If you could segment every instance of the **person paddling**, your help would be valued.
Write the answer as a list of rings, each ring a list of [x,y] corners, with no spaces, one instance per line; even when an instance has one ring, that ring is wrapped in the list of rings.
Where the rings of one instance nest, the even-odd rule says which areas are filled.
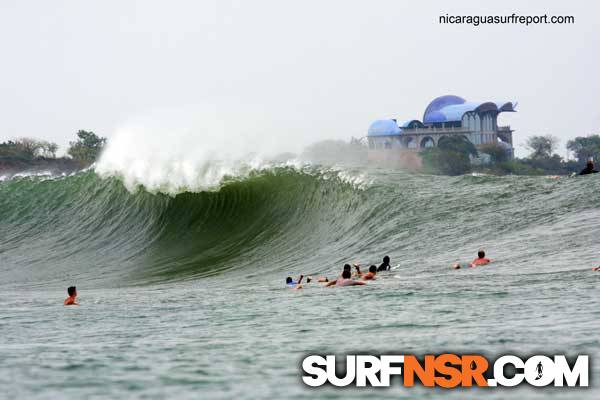
[[[377,268],[377,272],[386,271],[390,270],[391,269],[390,262],[390,257],[386,255],[386,256],[383,257],[383,263]]]
[[[365,285],[365,282],[360,281],[356,281],[352,279],[351,278],[351,272],[347,270],[344,270],[342,274],[342,275],[341,279],[337,279],[335,285],[340,287],[349,286]]]
[[[480,250],[479,249],[477,258],[474,259],[474,261],[467,265],[472,268],[483,265],[489,264],[491,261],[490,259],[485,257],[485,255],[486,255],[484,250]],[[460,269],[461,267],[460,263],[456,263],[451,266],[454,269]]]
[[[377,273],[377,266],[372,264],[369,268],[369,272],[365,273],[360,272],[360,265],[358,264],[354,264],[355,267],[357,272],[357,276],[364,280],[374,280]]]
[[[286,286],[291,289],[301,289],[302,287],[301,285],[302,279],[305,277],[302,275],[301,274],[297,281],[293,281],[292,277],[287,277],[286,280]]]
[[[478,253],[478,257],[475,259],[473,261],[470,265],[471,268],[482,265],[486,265],[492,261],[490,259],[485,257],[485,251],[483,250],[479,250]]]
[[[76,302],[77,292],[76,287],[74,286],[70,286],[67,290],[68,294],[68,298],[64,300],[64,305],[78,305],[80,304]]]
[[[336,285],[337,281],[342,278],[343,273],[347,271],[349,274],[350,272],[350,277],[352,277],[351,267],[350,264],[345,264],[343,268],[342,276],[341,274],[338,278],[327,282],[325,286],[327,287],[331,286]]]

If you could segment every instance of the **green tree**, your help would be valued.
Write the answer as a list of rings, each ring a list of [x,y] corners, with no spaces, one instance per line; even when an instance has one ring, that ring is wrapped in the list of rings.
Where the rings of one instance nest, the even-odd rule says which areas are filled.
[[[81,130],[77,132],[78,140],[74,142],[70,142],[70,146],[67,152],[73,159],[86,162],[94,162],[100,155],[106,142],[106,138],[99,137],[94,132],[90,131]]]
[[[559,139],[551,135],[546,135],[542,136],[532,136],[528,138],[526,143],[526,147],[531,151],[530,158],[535,159],[546,158],[550,158],[554,152],[557,146]]]
[[[56,153],[59,147],[56,143],[50,142],[52,143],[48,143],[47,148],[48,153],[51,154],[52,158],[56,158]]]
[[[42,142],[32,138],[23,137],[18,139],[15,141],[17,149],[17,151],[27,158],[32,159],[38,156],[40,152],[43,148]]]
[[[58,149],[58,144],[46,141],[40,141],[30,138],[19,138],[9,142],[0,143],[0,157],[11,158],[15,158],[25,160],[32,160],[41,156],[49,158],[56,158],[56,152]]]
[[[600,158],[600,135],[596,134],[585,137],[577,137],[574,139],[568,141],[566,146],[569,151],[573,152],[579,163],[580,164],[584,164],[588,158],[592,157],[596,160]]]
[[[444,150],[463,154],[468,157],[470,155],[475,157],[479,155],[476,147],[474,145],[469,139],[462,135],[457,135],[455,136],[448,136],[440,138],[438,142],[438,148]]]
[[[436,147],[432,148],[428,148],[420,153],[423,163],[423,167],[426,172],[437,174],[450,175],[461,175],[471,171],[471,164],[468,155],[463,153]]]
[[[58,149],[58,145],[55,143],[46,141],[42,141],[41,143],[40,141],[41,147],[41,155],[47,158],[56,158],[56,153]]]
[[[522,160],[522,162],[528,165],[534,169],[537,169],[545,172],[546,173],[557,174],[561,174],[566,172],[564,162],[562,158],[557,154],[553,154],[552,156],[546,157],[531,158]]]
[[[440,139],[437,147],[430,148],[423,150],[420,154],[423,164],[424,170],[429,173],[448,175],[459,175],[467,173],[471,171],[471,167],[470,156],[478,156],[477,150],[473,143],[464,136],[459,135],[457,136],[447,136]]]
[[[10,141],[6,142],[0,143],[0,157],[6,158],[10,158],[15,156],[17,154],[16,143],[13,141],[8,140]]]
[[[487,143],[480,146],[480,152],[487,154],[491,157],[491,161],[495,163],[500,163],[509,161],[509,154],[506,149],[497,143]]]

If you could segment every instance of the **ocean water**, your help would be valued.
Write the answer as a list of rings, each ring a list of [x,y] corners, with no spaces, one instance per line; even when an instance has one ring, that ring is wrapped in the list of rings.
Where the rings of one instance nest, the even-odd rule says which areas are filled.
[[[217,186],[174,190],[157,185],[150,191],[135,188],[119,177],[88,171],[66,177],[20,176],[0,183],[0,397],[52,399],[71,398],[204,398],[208,399],[321,398],[509,398],[534,399],[553,398],[596,399],[600,396],[599,273],[590,269],[600,263],[600,176],[570,178],[491,176],[438,177],[374,168],[333,168],[280,165],[226,175]],[[444,352],[502,354],[589,354],[591,358],[590,389],[546,388],[440,390],[420,387],[403,388],[399,383],[388,389],[307,388],[302,381],[301,361],[307,354],[420,354]],[[296,292],[285,288],[284,277],[302,275],[336,277],[345,262],[379,263],[384,255],[391,256],[393,269],[363,287],[325,288],[313,283]],[[472,260],[481,247],[494,262],[481,268],[452,270],[450,264]],[[62,306],[69,285],[78,286],[80,307]]]

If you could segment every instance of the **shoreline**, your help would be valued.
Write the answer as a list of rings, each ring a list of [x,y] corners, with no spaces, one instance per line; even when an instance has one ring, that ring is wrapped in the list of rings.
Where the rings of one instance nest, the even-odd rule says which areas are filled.
[[[92,163],[75,160],[68,158],[39,158],[32,160],[10,159],[4,159],[0,158],[0,176],[11,177],[18,174],[28,172],[49,172],[53,174],[70,174],[84,169],[90,166]]]

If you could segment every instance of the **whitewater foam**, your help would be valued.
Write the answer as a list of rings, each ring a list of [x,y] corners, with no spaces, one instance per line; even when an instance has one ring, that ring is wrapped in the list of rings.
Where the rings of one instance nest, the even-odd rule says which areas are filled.
[[[368,184],[368,179],[363,175],[341,169],[325,169],[313,166],[309,162],[298,159],[295,154],[311,142],[311,138],[289,131],[289,124],[277,123],[256,109],[243,112],[224,112],[216,107],[201,107],[192,109],[160,111],[148,116],[131,120],[115,131],[94,170],[103,178],[118,177],[131,193],[143,188],[152,193],[159,192],[172,195],[187,191],[191,192],[212,191],[218,190],[224,183],[283,168],[292,168],[299,172],[317,175],[327,180],[332,174],[342,181],[358,188]]]
[[[359,190],[363,190],[371,184],[372,180],[364,173],[358,173],[337,167],[325,167],[312,165],[306,162],[295,159],[282,162],[274,162],[257,159],[247,161],[218,161],[200,162],[174,161],[170,163],[161,163],[161,168],[153,168],[138,160],[128,167],[116,170],[107,169],[105,165],[101,164],[95,168],[96,173],[103,178],[115,177],[121,180],[129,192],[134,193],[142,189],[151,193],[161,193],[173,196],[185,192],[217,191],[227,184],[265,174],[276,174],[281,171],[293,171],[297,173],[309,175],[324,180],[338,180]]]

